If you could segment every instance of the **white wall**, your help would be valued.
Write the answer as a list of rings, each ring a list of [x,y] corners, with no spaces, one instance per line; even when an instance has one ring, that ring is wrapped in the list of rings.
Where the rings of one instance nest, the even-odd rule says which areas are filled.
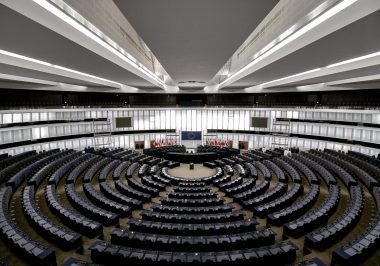
[[[346,121],[364,123],[375,123],[380,124],[380,112],[376,110],[364,110],[318,109],[285,109],[263,108],[236,108],[232,109],[222,108],[153,108],[140,109],[128,108],[116,108],[112,109],[45,109],[0,111],[0,124],[37,121],[86,119],[91,118],[109,118],[111,122],[113,131],[132,130],[175,129],[179,134],[181,130],[192,131],[201,131],[205,134],[210,129],[245,130],[267,131],[271,129],[250,128],[250,117],[268,117],[271,124],[274,118],[289,118],[319,120]],[[0,128],[0,144],[9,143],[26,140],[86,133],[93,133],[92,122],[82,122],[80,123],[56,124],[8,128]],[[291,123],[291,133],[324,136],[363,141],[375,143],[380,143],[380,129],[356,126],[349,126],[315,123]],[[334,143],[326,143],[322,141],[292,138],[289,146],[298,146],[305,149],[330,147],[336,149],[354,149],[369,154],[376,154],[380,151],[362,147],[354,147],[350,145]],[[57,145],[62,148],[81,148],[93,145],[93,138],[61,141],[56,143],[31,145],[23,148],[19,147],[0,151],[0,153],[7,152],[11,154],[17,153],[25,149],[46,149],[53,148]],[[150,139],[164,138],[166,134],[140,134],[136,135],[122,135],[114,136],[115,146],[128,147],[134,147],[134,140],[143,140],[147,148]],[[270,136],[237,134],[232,135],[224,134],[217,134],[221,138],[232,138],[236,147],[238,140],[247,140],[251,148],[270,146]],[[114,129],[114,117],[133,117],[133,127],[124,129]]]

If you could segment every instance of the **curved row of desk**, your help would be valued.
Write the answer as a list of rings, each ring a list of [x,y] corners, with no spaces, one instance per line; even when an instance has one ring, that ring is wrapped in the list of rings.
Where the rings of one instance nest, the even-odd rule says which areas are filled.
[[[380,162],[363,154],[313,150],[284,157],[276,152],[253,151],[249,153],[207,162],[205,166],[214,169],[214,174],[195,180],[172,175],[170,168],[179,165],[168,161],[119,149],[88,149],[86,153],[80,151],[56,149],[39,153],[33,151],[11,157],[3,156],[0,160],[0,235],[3,243],[10,248],[6,254],[11,258],[3,263],[19,263],[21,259],[32,264],[51,265],[62,262],[62,254],[72,254],[73,258],[68,259],[63,265],[83,265],[87,263],[114,264],[202,264],[272,264],[281,265],[303,260],[306,265],[322,265],[332,263],[356,265],[366,261],[375,252],[380,241],[380,185]],[[332,247],[331,258],[323,261],[310,258],[314,254]],[[85,256],[77,257],[75,252],[80,247]],[[306,248],[312,253],[306,257],[301,251]],[[374,217],[368,217],[367,213],[374,213]],[[304,241],[295,240],[304,236]]]

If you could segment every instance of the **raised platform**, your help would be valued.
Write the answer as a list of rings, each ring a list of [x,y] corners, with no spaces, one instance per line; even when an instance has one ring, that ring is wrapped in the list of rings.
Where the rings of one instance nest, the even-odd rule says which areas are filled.
[[[179,167],[174,168],[168,170],[169,174],[174,175],[172,176],[177,176],[189,179],[198,179],[204,177],[210,176],[214,174],[215,174],[215,169],[211,169],[206,167],[201,164],[194,164],[194,170],[190,170],[189,165],[189,164],[182,163]]]
[[[198,153],[183,153],[173,152],[169,152],[165,154],[165,159],[172,161],[175,161],[183,163],[191,163],[189,162],[197,163],[201,163],[209,161],[217,160],[218,158],[218,153],[214,152]]]

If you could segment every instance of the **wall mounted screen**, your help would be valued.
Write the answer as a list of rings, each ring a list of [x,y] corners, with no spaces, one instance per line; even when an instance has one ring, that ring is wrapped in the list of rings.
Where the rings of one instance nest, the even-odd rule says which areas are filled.
[[[200,131],[182,131],[182,136],[181,134],[182,140],[202,140],[202,132]]]
[[[123,128],[132,127],[132,117],[116,117],[115,120],[116,128]]]
[[[251,125],[250,125],[251,127],[266,128],[268,127],[268,118],[266,117],[251,117]]]

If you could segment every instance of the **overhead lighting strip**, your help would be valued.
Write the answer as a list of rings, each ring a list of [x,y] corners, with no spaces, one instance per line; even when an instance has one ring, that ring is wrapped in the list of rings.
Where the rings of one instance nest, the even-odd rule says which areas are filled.
[[[289,28],[281,34],[278,37],[263,48],[252,57],[253,60],[260,56],[288,37],[296,31],[301,28],[302,24],[301,26],[296,24],[295,24]],[[311,21],[326,10],[329,4],[329,1],[325,1],[310,12],[307,14],[306,18],[310,21]]]
[[[307,71],[292,75],[278,79],[263,83],[260,85],[263,86],[268,85],[273,83],[289,79],[297,77],[304,75],[310,74],[321,70],[323,68],[318,68],[310,70]]]
[[[260,86],[264,86],[267,85],[286,80],[305,75],[320,71],[322,70],[335,68],[341,66],[358,62],[376,57],[380,57],[380,51],[378,52],[377,52],[361,56],[332,64],[328,65],[325,67],[318,68],[299,73],[281,78],[274,80],[273,80],[260,84]],[[353,70],[356,67],[358,66],[353,66]]]
[[[226,83],[237,76],[258,63],[272,54],[295,40],[306,33],[319,25],[359,0],[343,0],[343,1],[334,6],[301,28],[290,35],[291,30],[294,26],[287,30],[281,35],[287,37],[277,44],[269,49],[266,46],[267,51],[263,53],[248,64],[244,67],[238,71],[232,74],[226,79],[219,84],[219,87],[223,86]]]
[[[355,62],[363,60],[372,58],[378,56],[380,56],[380,52],[375,52],[370,54],[358,57],[343,61],[329,65],[325,68],[330,68],[339,66]]]
[[[19,59],[38,64],[46,66],[76,74],[95,79],[106,82],[111,83],[117,86],[118,87],[123,87],[124,85],[120,83],[110,80],[93,75],[72,69],[57,65],[52,64],[48,62],[43,61],[29,57],[18,54],[3,50],[0,49],[0,55],[3,55]]]
[[[53,4],[46,0],[32,0],[36,3],[77,30],[79,31],[111,52],[127,63],[135,69],[143,73],[158,82],[161,86],[165,86],[164,82],[160,79],[152,72],[140,63],[133,57],[128,53],[120,47],[116,48],[108,42],[102,38],[97,34],[100,34],[109,41],[113,44],[117,44],[105,35],[97,28],[84,18],[77,12],[62,1],[59,2],[73,15],[71,16],[69,15]],[[72,17],[78,16],[87,24],[91,26],[92,30],[89,29],[76,19]]]

